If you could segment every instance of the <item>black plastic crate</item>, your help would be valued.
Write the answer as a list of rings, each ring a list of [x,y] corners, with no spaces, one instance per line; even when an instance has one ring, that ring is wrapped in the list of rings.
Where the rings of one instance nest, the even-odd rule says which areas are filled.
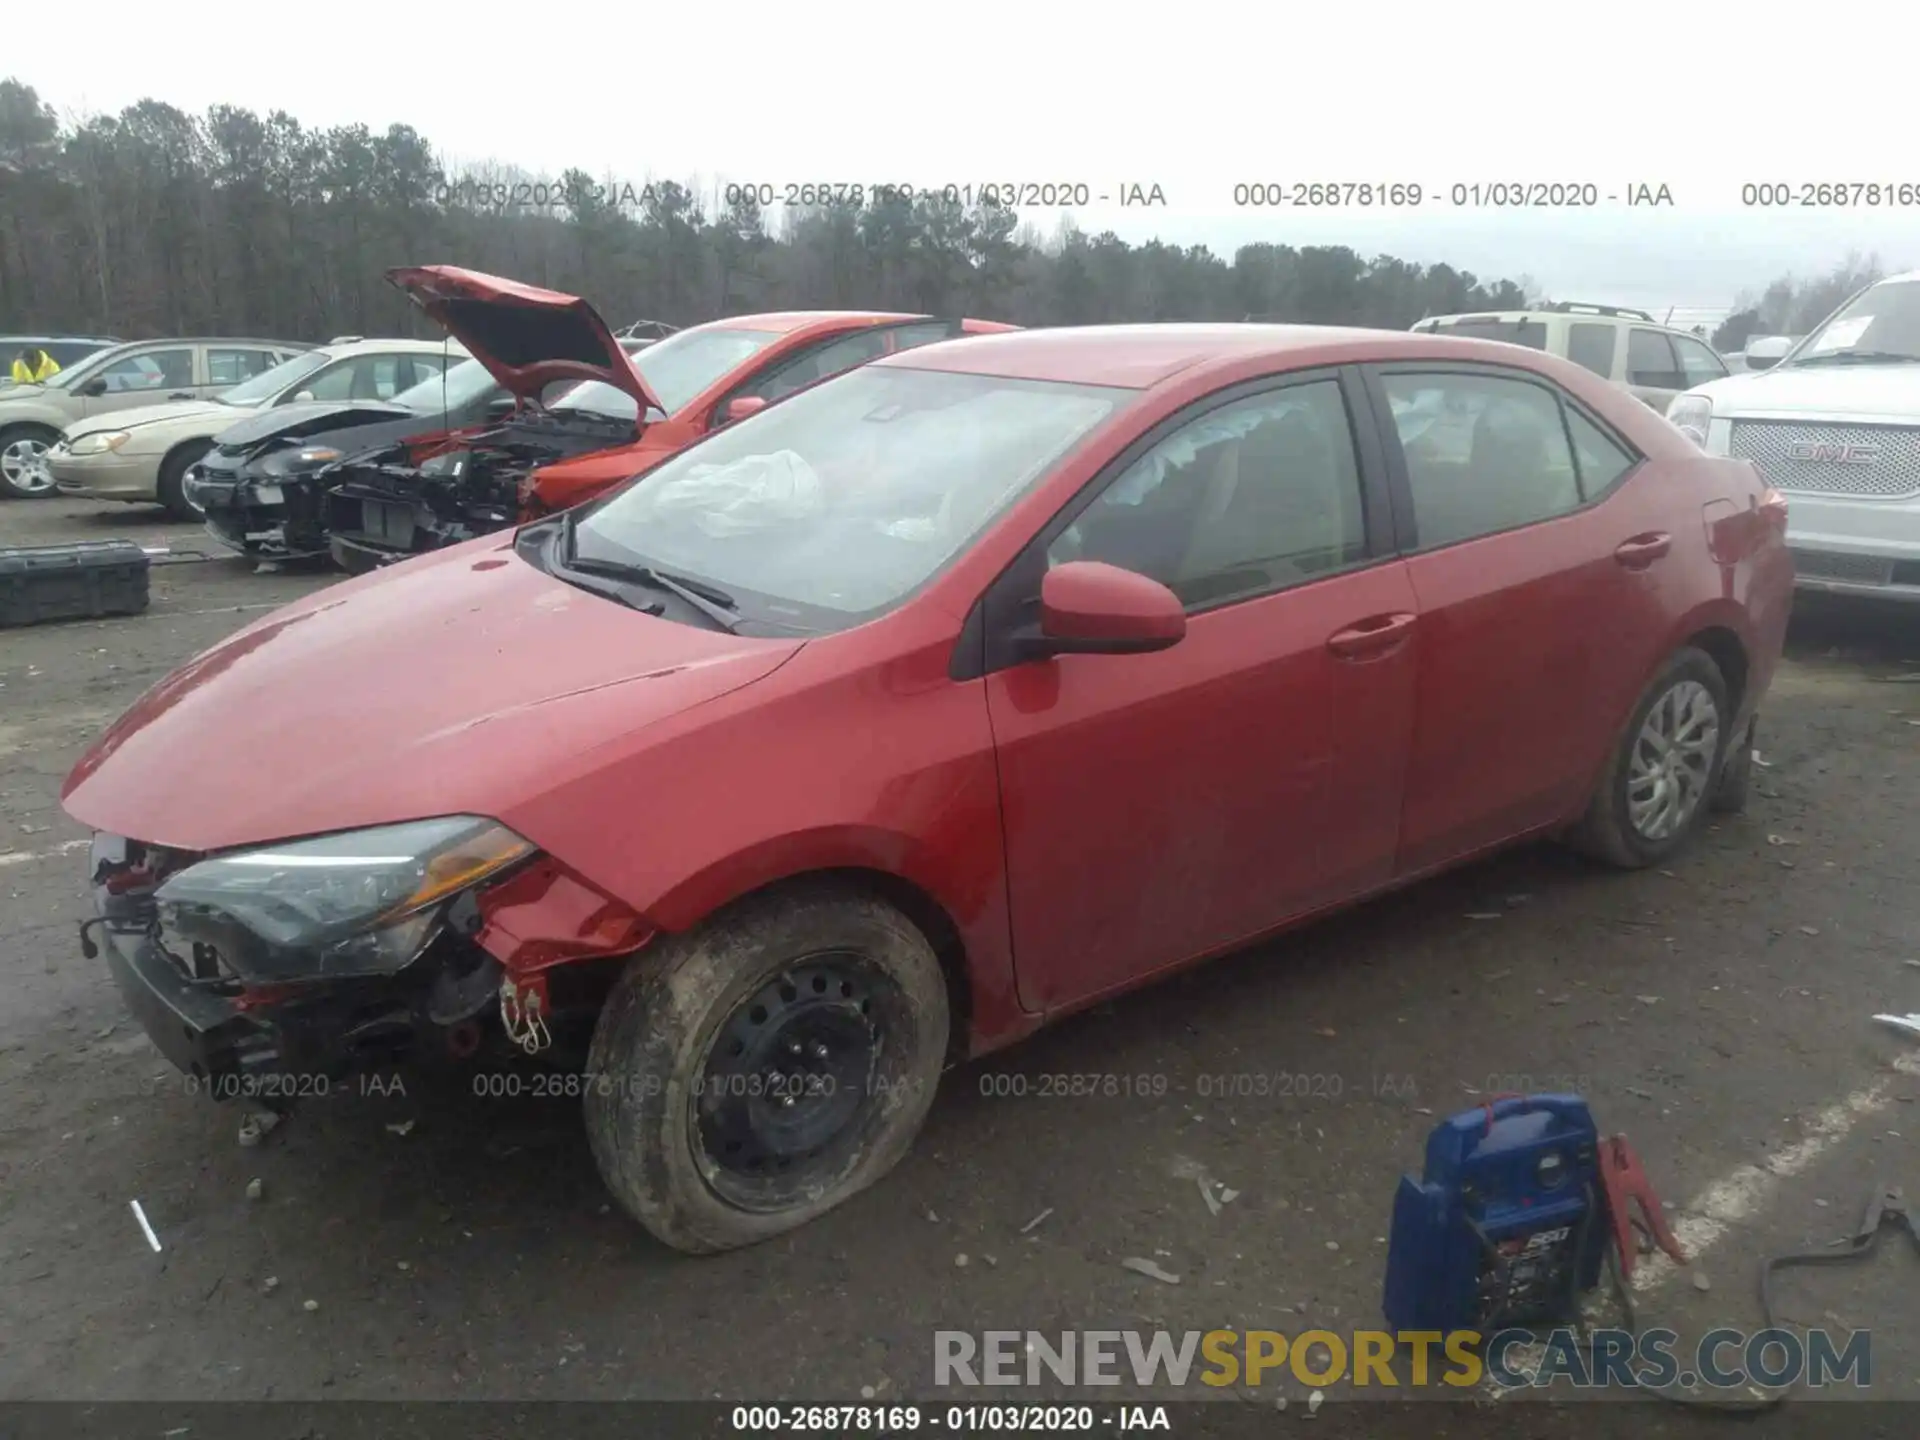
[[[0,626],[16,626],[62,620],[142,613],[149,604],[150,557],[135,543],[121,539],[36,547],[0,548]]]

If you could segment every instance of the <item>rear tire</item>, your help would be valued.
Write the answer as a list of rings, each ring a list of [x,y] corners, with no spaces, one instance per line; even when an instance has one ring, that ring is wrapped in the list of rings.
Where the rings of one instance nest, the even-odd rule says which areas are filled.
[[[752,898],[692,932],[665,938],[636,956],[607,999],[591,1045],[584,1107],[590,1145],[604,1180],[621,1205],[662,1242],[685,1253],[714,1253],[770,1239],[812,1220],[881,1179],[902,1159],[927,1115],[947,1051],[949,1016],[944,973],[926,937],[893,906],[842,887],[807,884]]]
[[[1725,681],[1712,659],[1703,651],[1687,646],[1670,657],[1642,694],[1609,757],[1587,811],[1568,838],[1574,847],[1607,864],[1628,869],[1653,866],[1677,851],[1695,834],[1708,812],[1725,747],[1730,716]]]
[[[195,442],[181,446],[166,456],[159,469],[156,491],[159,502],[173,518],[186,522],[205,522],[204,512],[190,503],[184,493],[185,472],[211,449],[211,442]]]
[[[59,439],[59,432],[43,425],[23,424],[0,429],[0,493],[12,498],[28,499],[49,497],[56,493],[54,481],[46,465],[46,451]]]

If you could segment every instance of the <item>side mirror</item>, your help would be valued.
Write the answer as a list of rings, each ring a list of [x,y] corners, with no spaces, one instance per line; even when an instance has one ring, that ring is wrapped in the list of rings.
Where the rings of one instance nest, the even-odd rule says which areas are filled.
[[[107,380],[103,377],[99,377],[88,382],[80,388],[78,392],[81,396],[90,398],[104,395],[107,391]]]
[[[747,417],[765,408],[768,402],[764,397],[747,395],[735,397],[723,406],[718,417],[719,424],[730,424]]]
[[[1100,562],[1074,561],[1049,569],[1042,584],[1040,626],[1023,646],[1032,658],[1065,653],[1124,654],[1160,651],[1178,643],[1186,634],[1186,616],[1181,602],[1170,589],[1144,575]]]
[[[295,403],[312,402],[315,398],[312,391],[303,389],[295,393],[292,398]]]
[[[1762,337],[1750,342],[1744,352],[1745,367],[1750,370],[1765,370],[1777,365],[1792,347],[1795,342],[1788,337]]]
[[[501,420],[510,416],[515,412],[517,403],[512,396],[502,396],[488,401],[485,408],[485,415],[490,420]]]

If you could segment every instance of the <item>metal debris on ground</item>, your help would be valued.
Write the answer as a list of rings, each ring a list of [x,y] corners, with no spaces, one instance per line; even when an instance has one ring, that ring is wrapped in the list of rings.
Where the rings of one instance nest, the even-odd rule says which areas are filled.
[[[1211,1215],[1217,1216],[1221,1210],[1221,1205],[1214,1195],[1211,1182],[1204,1176],[1196,1177],[1196,1183]]]
[[[1752,752],[1752,759],[1754,764],[1759,767],[1764,769],[1768,769],[1772,768],[1772,762],[1764,758],[1757,749]]]
[[[138,1200],[134,1199],[129,1202],[132,1211],[146,1240],[155,1253],[161,1253],[162,1247]]]
[[[1231,1203],[1238,1198],[1241,1192],[1230,1188],[1222,1187],[1219,1193],[1219,1201],[1223,1206]]]
[[[1020,1233],[1025,1234],[1032,1231],[1054,1213],[1054,1207],[1047,1207],[1021,1227]]]
[[[1180,1284],[1179,1277],[1150,1260],[1137,1257],[1126,1257],[1121,1262],[1122,1267],[1147,1277],[1169,1284]]]
[[[239,1127],[238,1142],[242,1148],[254,1148],[281,1123],[281,1116],[271,1111],[258,1111],[249,1114],[243,1119]]]
[[[1767,843],[1772,846],[1782,846],[1799,845],[1801,841],[1776,834],[1768,834]]]
[[[1920,1037],[1920,1012],[1904,1015],[1881,1014],[1873,1017],[1875,1021],[1888,1025],[1916,1037]]]
[[[263,1198],[264,1192],[263,1181],[257,1177],[250,1180],[246,1187],[246,1198],[250,1201],[259,1201]]]

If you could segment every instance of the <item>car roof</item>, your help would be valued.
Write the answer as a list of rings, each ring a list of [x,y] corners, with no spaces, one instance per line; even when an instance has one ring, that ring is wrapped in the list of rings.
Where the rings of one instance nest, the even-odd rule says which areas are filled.
[[[410,352],[426,352],[445,349],[464,356],[468,353],[460,343],[446,337],[439,339],[417,338],[366,338],[327,344],[309,348],[323,350],[329,354],[342,356],[361,353]]]
[[[0,334],[0,344],[10,344],[18,342],[98,343],[103,346],[125,343],[116,337],[66,334]]]
[[[1306,364],[1351,359],[1360,351],[1370,358],[1418,358],[1441,353],[1470,358],[1473,351],[1506,358],[1517,348],[1485,341],[1421,335],[1403,331],[1324,326],[1233,323],[1162,323],[1029,329],[974,336],[958,341],[946,341],[876,360],[872,364],[1141,389],[1149,389],[1195,367],[1259,359]]]
[[[901,321],[931,321],[939,318],[925,313],[848,310],[815,310],[759,313],[727,317],[690,328],[701,329],[746,329],[790,333],[811,327]]]

